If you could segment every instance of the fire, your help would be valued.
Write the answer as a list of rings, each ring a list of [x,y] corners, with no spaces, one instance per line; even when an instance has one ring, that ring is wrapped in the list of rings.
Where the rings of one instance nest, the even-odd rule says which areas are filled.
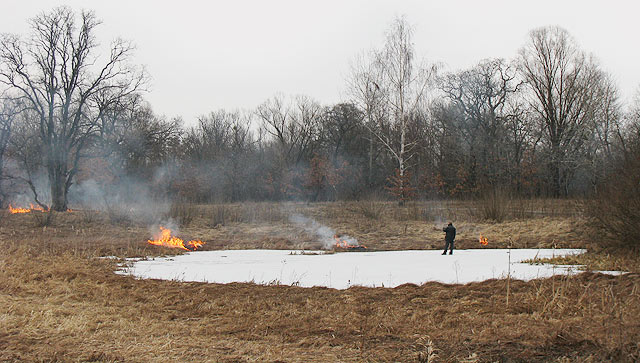
[[[26,208],[13,208],[12,205],[9,205],[9,211],[13,214],[23,213],[27,213],[31,212],[31,210]]]
[[[334,235],[334,239],[336,240],[335,246],[336,248],[351,249],[366,249],[367,247],[363,245],[354,244],[350,244],[348,241],[340,239],[339,235]]]
[[[184,240],[177,237],[171,236],[172,232],[169,228],[164,228],[160,226],[161,236],[154,240],[148,240],[149,244],[174,248],[181,248],[190,251],[194,251],[203,246],[206,243],[199,240],[192,240],[185,243]]]
[[[482,236],[481,234],[479,237],[479,243],[484,246],[488,245],[488,240],[487,238]]]
[[[10,203],[9,207],[9,211],[13,214],[24,213],[29,213],[34,210],[44,212],[47,210],[38,205],[34,206],[33,204],[30,204],[30,208],[20,208],[22,207],[14,208]]]

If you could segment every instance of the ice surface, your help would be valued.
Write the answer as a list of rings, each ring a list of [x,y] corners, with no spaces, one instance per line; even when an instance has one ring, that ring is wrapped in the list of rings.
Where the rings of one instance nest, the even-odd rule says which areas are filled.
[[[437,281],[445,283],[464,283],[508,276],[508,250],[504,249],[455,250],[453,255],[442,256],[440,251],[410,251],[354,252],[314,255],[303,255],[300,251],[278,250],[229,250],[192,252],[178,256],[132,261],[132,265],[119,272],[145,278],[224,283],[235,282],[254,282],[260,284],[272,284],[295,285],[307,287],[320,286],[343,289],[354,285],[376,287],[380,286],[393,287],[406,283],[421,284],[428,281]],[[511,254],[511,278],[526,280],[558,274],[576,273],[577,267],[523,264],[518,262],[536,257],[540,258],[584,253],[579,249],[512,249]]]

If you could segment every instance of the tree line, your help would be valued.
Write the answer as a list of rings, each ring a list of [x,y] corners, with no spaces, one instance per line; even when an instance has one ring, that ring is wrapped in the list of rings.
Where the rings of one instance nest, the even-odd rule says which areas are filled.
[[[484,59],[471,68],[447,73],[441,65],[421,59],[416,52],[412,28],[404,16],[394,20],[385,33],[384,45],[353,60],[345,85],[348,95],[340,104],[322,105],[308,96],[276,95],[251,110],[215,110],[188,126],[180,117],[170,118],[156,114],[144,98],[148,77],[143,67],[135,65],[132,44],[117,38],[107,47],[101,47],[95,36],[100,22],[92,11],[77,12],[62,6],[30,19],[31,32],[26,38],[4,33],[0,41],[0,194],[4,205],[24,193],[43,206],[62,212],[85,185],[97,186],[105,196],[136,191],[131,185],[144,184],[156,197],[198,202],[231,202],[249,200],[340,200],[370,197],[393,198],[401,203],[416,198],[468,198],[499,190],[521,196],[544,196],[561,197],[590,195],[622,163],[636,155],[640,126],[640,100],[623,106],[615,82],[594,57],[583,50],[564,28],[556,27],[535,28],[513,59]]]

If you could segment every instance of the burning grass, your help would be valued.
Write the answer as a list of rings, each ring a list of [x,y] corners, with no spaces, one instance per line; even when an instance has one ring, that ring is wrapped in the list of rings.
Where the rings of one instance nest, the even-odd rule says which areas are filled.
[[[333,247],[335,249],[345,250],[358,251],[367,250],[367,247],[358,243],[357,240],[344,236],[340,236],[336,234],[333,238],[334,238],[335,243]]]
[[[194,251],[202,247],[206,243],[199,240],[191,240],[187,242],[180,238],[172,235],[172,230],[158,225],[159,231],[156,235],[153,240],[147,240],[148,243],[152,245],[167,247],[172,248],[179,248],[188,251]]]
[[[45,208],[39,205],[35,205],[31,203],[29,207],[30,208],[24,207],[15,207],[15,208],[10,204],[9,203],[8,210],[11,214],[22,214],[34,212],[46,212],[50,209],[47,207]],[[67,212],[71,212],[74,210],[68,209]]]

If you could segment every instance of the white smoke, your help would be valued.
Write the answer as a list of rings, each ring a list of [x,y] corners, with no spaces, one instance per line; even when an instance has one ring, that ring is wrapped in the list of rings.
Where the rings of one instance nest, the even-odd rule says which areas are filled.
[[[315,236],[323,245],[323,249],[331,249],[336,243],[335,236],[337,235],[335,230],[318,222],[311,218],[310,218],[297,213],[289,216],[289,220],[293,223],[302,228],[309,234]],[[346,235],[339,235],[340,240],[346,241],[351,246],[359,246],[357,239]]]
[[[104,183],[99,183],[93,179],[85,180],[72,186],[69,195],[70,204],[84,209],[109,212],[110,217],[140,220],[146,223],[158,223],[168,212],[170,208],[169,202],[154,198],[150,186],[145,182],[132,177],[123,176],[118,182]]]

